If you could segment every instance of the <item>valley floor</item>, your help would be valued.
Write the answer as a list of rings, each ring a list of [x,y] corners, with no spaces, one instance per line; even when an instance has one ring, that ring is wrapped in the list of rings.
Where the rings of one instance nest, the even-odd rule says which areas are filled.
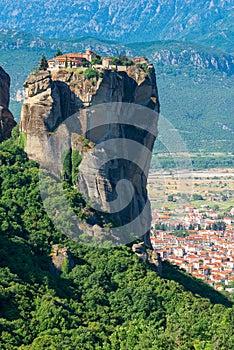
[[[168,260],[198,278],[200,278],[219,290],[224,290],[230,295],[234,295],[234,169],[211,169],[209,170],[197,171],[190,173],[151,172],[148,182],[148,188],[152,206],[152,235],[151,239],[153,247],[158,251],[163,260]]]

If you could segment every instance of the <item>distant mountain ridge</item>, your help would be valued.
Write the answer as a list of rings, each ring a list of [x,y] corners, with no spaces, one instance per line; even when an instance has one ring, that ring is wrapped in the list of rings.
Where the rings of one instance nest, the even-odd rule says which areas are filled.
[[[44,38],[17,30],[12,30],[0,28],[0,62],[3,67],[5,66],[8,71],[15,68],[18,64],[23,67],[28,65],[25,77],[25,79],[31,69],[36,65],[42,53],[46,54],[47,58],[52,57],[59,47],[64,52],[72,51],[77,52],[89,48],[106,56],[125,54],[129,56],[140,55],[147,56],[155,65],[159,67],[171,65],[177,67],[187,67],[187,69],[196,68],[210,69],[215,72],[226,73],[229,75],[234,75],[234,55],[222,52],[221,50],[206,47],[202,45],[190,42],[176,41],[157,41],[133,43],[126,44],[108,40],[104,40],[91,37],[81,37],[64,40],[60,40]],[[19,56],[24,52],[28,58],[28,63],[26,57],[23,59]]]
[[[42,0],[38,2],[26,0],[13,0],[9,2],[0,2],[0,27],[21,30],[34,34],[55,38],[63,38],[83,36],[92,36],[127,42],[162,40],[182,40],[199,42],[209,46],[219,47],[225,51],[233,53],[234,0],[131,0],[127,2],[123,0],[116,1],[110,0],[69,0],[65,1],[59,0]]]
[[[154,42],[143,43],[139,43],[127,44],[128,48],[134,52],[142,53],[147,56],[157,65],[164,66],[168,65],[172,65],[180,67],[186,67],[191,69],[193,67],[198,68],[209,69],[213,70],[217,72],[227,73],[229,75],[234,75],[234,56],[215,49],[209,48],[198,44],[186,42],[176,41],[156,41]]]

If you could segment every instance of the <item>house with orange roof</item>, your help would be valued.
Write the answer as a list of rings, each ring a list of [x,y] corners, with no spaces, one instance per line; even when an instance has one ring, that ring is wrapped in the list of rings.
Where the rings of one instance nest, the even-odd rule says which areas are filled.
[[[185,249],[182,247],[173,247],[173,251],[175,256],[179,257],[183,257],[185,254]]]
[[[206,275],[210,275],[211,274],[211,270],[209,266],[203,265],[205,266],[200,267],[199,271],[203,274]]]
[[[228,268],[233,269],[234,269],[234,261],[227,261],[226,264]]]
[[[154,238],[156,237],[152,237],[150,238],[153,249],[160,249],[164,247],[165,243],[166,242],[160,239]]]
[[[97,57],[96,53],[92,52],[91,50],[87,49],[85,53],[80,52],[76,53],[69,53],[54,57],[53,58],[48,60],[48,69],[55,69],[64,68],[68,67],[75,68],[81,67],[89,62],[91,62],[93,58]]]
[[[193,264],[194,268],[198,269],[199,271],[203,265],[203,262],[201,261],[193,261]]]
[[[108,68],[112,68],[113,64],[112,59],[107,57],[104,57],[102,60],[102,64],[105,68],[110,69]]]
[[[197,278],[204,280],[206,279],[206,276],[203,275],[199,273],[193,273],[193,277],[194,276]]]

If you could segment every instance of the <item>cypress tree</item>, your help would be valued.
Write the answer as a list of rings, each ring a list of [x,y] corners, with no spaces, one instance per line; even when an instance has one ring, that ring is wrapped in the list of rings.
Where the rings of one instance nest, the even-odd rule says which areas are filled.
[[[43,54],[39,63],[39,70],[47,70],[48,66],[48,62],[44,54]]]

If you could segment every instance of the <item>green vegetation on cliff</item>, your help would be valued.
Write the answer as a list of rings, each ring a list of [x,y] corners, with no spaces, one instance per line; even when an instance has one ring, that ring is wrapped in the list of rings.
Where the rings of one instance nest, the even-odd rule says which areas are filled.
[[[186,274],[167,265],[163,266],[163,277],[159,277],[148,264],[140,262],[128,247],[96,249],[71,241],[56,230],[45,212],[40,196],[38,181],[39,172],[38,164],[28,160],[16,137],[0,144],[0,182],[1,186],[0,217],[0,348],[4,350],[19,349],[46,350],[103,349],[107,350],[132,349],[156,349],[167,350],[208,349],[231,350],[234,346],[233,320],[234,310],[230,301],[223,295]],[[61,275],[53,274],[51,268],[51,250],[54,243],[69,247],[75,267],[71,269],[68,261],[64,260]],[[78,164],[80,159],[77,155],[73,155],[76,159]]]

